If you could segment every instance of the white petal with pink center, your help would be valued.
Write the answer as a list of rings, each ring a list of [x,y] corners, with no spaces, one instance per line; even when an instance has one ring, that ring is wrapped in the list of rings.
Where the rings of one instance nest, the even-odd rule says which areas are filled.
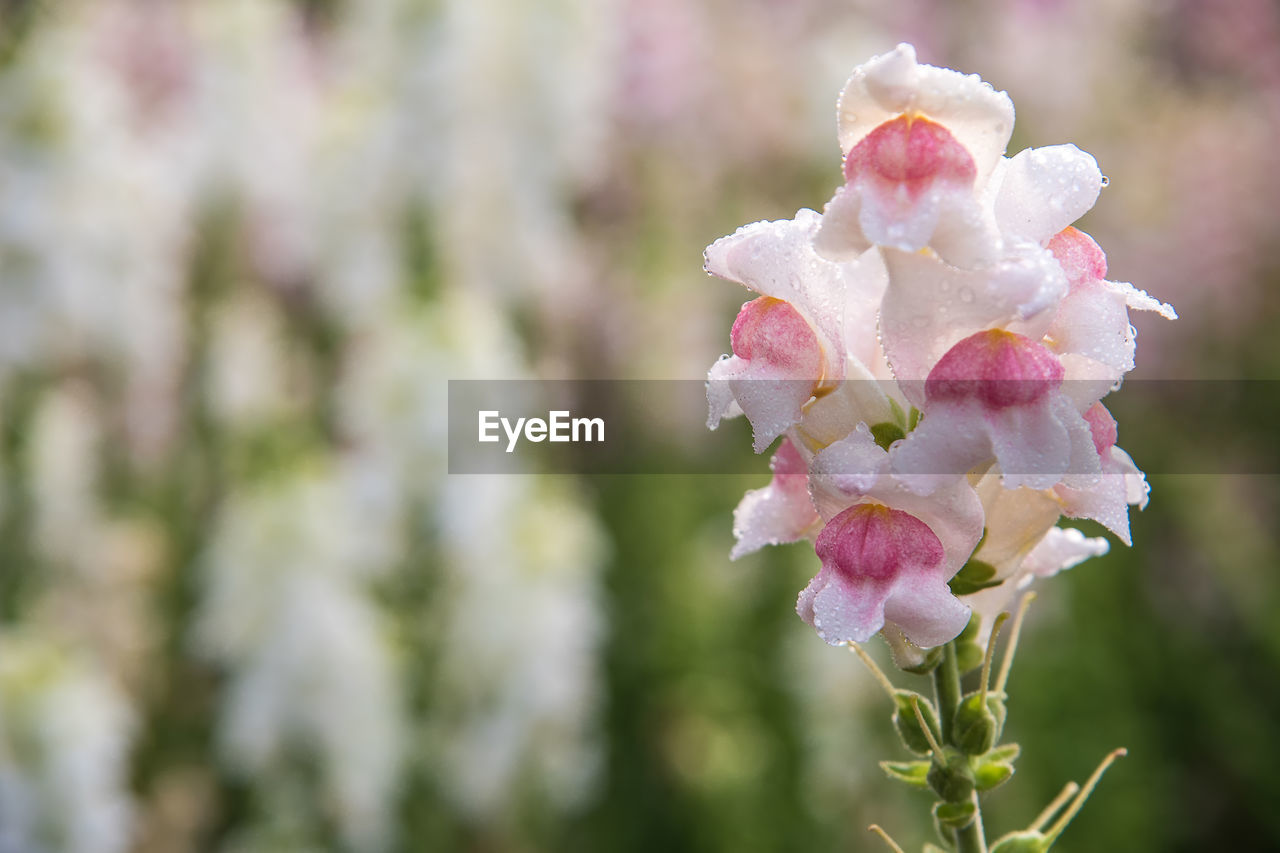
[[[998,462],[1007,488],[1046,489],[1063,482],[1078,488],[1094,484],[1101,470],[1089,427],[1061,388],[1065,370],[1058,358],[1038,342],[1004,330],[991,330],[972,335],[953,346],[931,371],[925,385],[924,419],[904,441],[893,448],[892,467],[898,478],[927,493],[985,463]]]
[[[847,154],[864,138],[883,123],[904,113],[918,114],[945,126],[974,159],[979,181],[984,183],[1005,149],[1012,131],[1014,120],[1013,104],[1006,93],[998,91],[977,76],[917,63],[914,47],[900,43],[894,50],[876,57],[854,69],[838,101],[838,136],[842,152]]]
[[[867,264],[834,264],[815,255],[811,242],[820,218],[814,211],[800,210],[794,220],[754,223],[712,244],[706,251],[706,271],[741,283],[764,296],[744,306],[731,332],[734,354],[712,366],[708,379],[709,426],[713,427],[737,405],[751,419],[758,453],[801,418],[801,409],[820,386],[840,381],[846,369],[845,326],[874,327],[874,312],[869,320],[850,306],[873,311],[883,291],[885,273],[877,258]],[[860,352],[875,360],[878,345],[863,341]]]
[[[1101,474],[1097,483],[1086,488],[1071,488],[1062,484],[1055,487],[1054,492],[1062,507],[1062,511],[1069,517],[1096,520],[1118,536],[1127,545],[1132,545],[1128,509],[1130,505],[1145,507],[1149,490],[1145,477],[1126,452],[1115,446],[1117,433],[1116,422],[1101,403],[1096,403],[1085,414],[1085,420],[1090,425],[1093,442],[1101,460]]]
[[[945,583],[963,566],[982,534],[982,509],[975,492],[960,480],[926,498],[916,494],[889,475],[889,454],[877,445],[867,426],[861,423],[853,433],[817,454],[810,466],[810,487],[815,506],[827,524],[819,538],[819,556],[824,556],[824,568],[800,596],[798,610],[830,644],[867,638],[882,627],[886,619],[897,624],[911,641],[925,648],[953,639],[967,622],[968,609],[952,595]],[[886,542],[908,529],[931,548],[927,561],[916,551],[870,563],[865,571],[858,569],[857,548],[845,541],[862,534],[881,536]],[[886,560],[897,568],[884,568]]]
[[[833,518],[818,536],[816,550],[823,566],[798,598],[797,611],[827,643],[865,642],[890,620],[897,625],[909,640],[924,649],[952,640],[967,624],[970,610],[950,593],[943,545],[926,524],[908,513],[879,504],[865,503],[853,506]]]
[[[1067,292],[1067,281],[1052,253],[1037,246],[1022,244],[993,267],[980,272],[959,270],[928,253],[883,252],[891,284],[886,290],[881,310],[881,334],[886,358],[912,404],[924,407],[923,381],[945,353],[960,341],[981,330],[998,327],[1038,340],[1052,321],[1053,309]]]
[[[1049,239],[1048,247],[1061,266],[1070,284],[1070,290],[1046,332],[1051,349],[1060,354],[1067,369],[1068,385],[1074,385],[1079,379],[1113,383],[1134,367],[1135,333],[1128,318],[1128,308],[1153,311],[1168,319],[1177,319],[1174,309],[1128,284],[1104,280],[1107,270],[1105,255],[1091,237],[1073,227],[1067,227]],[[1067,389],[1084,409],[1100,396],[1090,387]]]
[[[827,205],[824,224],[816,243],[820,253],[834,260],[850,260],[874,244],[912,252],[931,245],[940,255],[958,266],[973,267],[991,262],[999,250],[999,237],[992,213],[978,201],[982,190],[999,162],[1013,126],[1013,107],[1007,96],[975,77],[916,63],[914,48],[904,44],[856,69],[846,85],[837,109],[846,183]]]
[[[761,297],[744,305],[733,325],[730,337],[734,355],[720,359],[708,373],[709,426],[714,428],[735,401],[753,425],[755,452],[761,452],[789,427],[801,418],[802,408],[822,381],[825,365],[822,352],[813,329],[789,303],[770,297]]]

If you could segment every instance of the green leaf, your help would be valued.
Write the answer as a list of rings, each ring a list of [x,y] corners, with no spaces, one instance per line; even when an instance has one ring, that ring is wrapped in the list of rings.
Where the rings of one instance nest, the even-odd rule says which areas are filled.
[[[930,761],[911,761],[907,762],[881,761],[880,766],[890,778],[903,782],[913,787],[924,789],[928,788],[927,776],[930,765]]]
[[[892,443],[905,437],[906,434],[898,424],[891,422],[881,422],[870,427],[872,435],[877,445],[887,451]]]
[[[984,762],[979,764],[975,771],[975,787],[980,791],[987,791],[995,788],[1007,781],[1014,774],[1014,768],[1011,764],[996,762]]]
[[[907,431],[909,432],[915,429],[919,422],[921,417],[921,412],[912,405],[907,417]]]
[[[934,817],[939,824],[950,829],[961,829],[971,824],[976,815],[976,808],[972,800],[966,800],[958,802],[940,802],[935,804],[933,811]]]
[[[890,397],[888,399],[894,421],[899,426],[905,428],[907,424],[907,417],[900,404],[894,398]]]
[[[1011,764],[1020,756],[1020,746],[1016,743],[1008,743],[996,747],[989,752],[982,756],[982,760],[990,762]]]
[[[952,593],[958,596],[971,594],[990,587],[997,586],[1004,581],[995,578],[997,569],[990,564],[980,560],[970,559],[954,577],[949,582]]]

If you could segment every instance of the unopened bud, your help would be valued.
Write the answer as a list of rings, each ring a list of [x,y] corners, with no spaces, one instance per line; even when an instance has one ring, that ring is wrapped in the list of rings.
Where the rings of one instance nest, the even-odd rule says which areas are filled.
[[[940,835],[946,837],[950,831],[963,829],[973,822],[978,812],[972,799],[967,799],[961,802],[942,802],[934,804],[933,813],[934,819]]]
[[[981,691],[966,695],[957,709],[953,725],[953,737],[955,745],[968,755],[983,755],[993,748],[999,740],[1002,731],[1005,714],[1004,704],[997,695]]]
[[[968,801],[975,786],[975,779],[967,756],[955,749],[946,746],[941,755],[935,755],[934,763],[929,772],[927,779],[931,788],[944,800],[954,804]]]
[[[925,755],[934,751],[931,742],[941,741],[941,732],[936,711],[930,700],[915,692],[904,690],[896,690],[894,695],[895,709],[892,720],[901,740],[908,750],[920,755]],[[928,736],[921,728],[921,717],[930,730]],[[920,714],[917,716],[913,704],[913,697],[918,704]]]

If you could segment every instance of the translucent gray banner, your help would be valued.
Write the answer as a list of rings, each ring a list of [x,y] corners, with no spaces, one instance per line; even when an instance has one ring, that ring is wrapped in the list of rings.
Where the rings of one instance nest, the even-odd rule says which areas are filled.
[[[448,380],[449,474],[569,473],[582,475],[643,474],[759,474],[768,465],[751,451],[751,429],[745,418],[726,419],[715,433],[707,429],[706,383],[699,380]],[[1280,474],[1280,380],[1132,380],[1102,400],[1119,423],[1118,442],[1147,474]],[[1035,389],[1021,387],[1004,392],[986,389],[986,396],[1035,397]],[[1097,395],[1099,388],[1064,389]]]

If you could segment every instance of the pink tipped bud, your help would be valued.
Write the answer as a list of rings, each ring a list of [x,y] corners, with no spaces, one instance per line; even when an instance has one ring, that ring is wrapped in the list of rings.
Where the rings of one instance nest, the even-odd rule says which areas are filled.
[[[1050,239],[1047,247],[1058,261],[1067,277],[1071,288],[1093,281],[1105,279],[1107,272],[1107,263],[1105,254],[1095,241],[1087,234],[1069,225]]]
[[[1105,457],[1117,441],[1117,423],[1112,415],[1099,401],[1084,413],[1084,419],[1089,425],[1094,445],[1099,455]]]
[[[848,182],[861,175],[904,187],[914,199],[925,191],[933,180],[940,179],[969,183],[975,179],[976,168],[973,158],[945,127],[922,117],[904,114],[882,124],[873,130],[847,154],[844,165],[845,178]]]
[[[790,303],[771,297],[760,297],[744,305],[734,322],[731,332],[731,343],[734,354],[744,360],[765,362],[791,377],[818,380],[822,378],[823,360],[820,344],[814,331],[801,314]]]
[[[1043,345],[1021,335],[997,329],[980,332],[959,341],[938,361],[926,380],[925,392],[927,401],[976,399],[989,409],[1002,409],[1038,402],[1060,386],[1064,377],[1064,369],[1059,359]]]
[[[939,539],[925,523],[912,515],[877,504],[860,504],[843,511],[828,523],[817,539],[815,549],[824,566],[832,569],[847,580],[865,579],[885,583],[894,581],[903,570],[933,568],[942,562],[945,552]]]

